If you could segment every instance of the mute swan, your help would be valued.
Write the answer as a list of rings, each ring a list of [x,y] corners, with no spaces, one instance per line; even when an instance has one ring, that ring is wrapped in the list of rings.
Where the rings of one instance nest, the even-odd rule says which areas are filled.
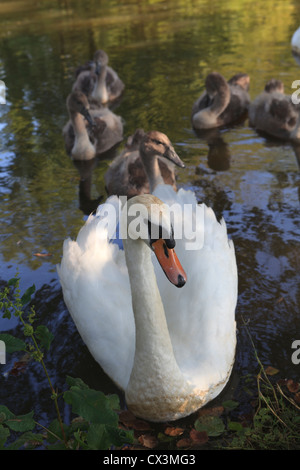
[[[214,72],[208,75],[205,82],[206,90],[195,102],[192,108],[192,123],[194,128],[200,130],[213,128],[231,124],[236,122],[243,117],[247,112],[250,101],[248,92],[250,79],[248,75],[240,73],[235,75],[227,82],[221,74]]]
[[[251,125],[259,131],[265,132],[267,134],[284,140],[299,141],[300,135],[299,105],[293,103],[292,97],[284,94],[284,85],[282,81],[274,79],[268,81],[263,92],[252,102],[249,108],[249,120]]]
[[[175,151],[170,141],[166,135],[157,131],[151,131],[146,133],[141,129],[137,129],[133,136],[128,139],[126,146],[123,152],[114,159],[105,175],[105,181],[106,189],[109,195],[123,195],[129,197],[139,194],[152,192],[155,186],[160,183],[170,184],[176,190],[175,169],[175,165],[182,168],[185,166]]]
[[[112,68],[108,66],[108,56],[104,50],[98,50],[94,55],[94,60],[78,68],[77,77],[72,89],[74,91],[78,90],[84,92],[88,98],[92,107],[101,105],[115,100],[121,96],[125,87],[123,82]]]
[[[122,198],[112,196],[98,208],[96,216],[90,216],[78,235],[76,241],[64,240],[62,263],[57,267],[65,302],[81,336],[94,358],[117,385],[124,391],[128,408],[137,416],[150,421],[161,422],[179,419],[192,413],[217,396],[225,386],[229,378],[235,357],[236,335],[235,312],[237,297],[237,269],[233,244],[228,239],[224,221],[218,222],[212,210],[203,204],[198,205],[194,192],[181,189],[176,193],[169,185],[160,184],[154,191],[161,199],[154,195],[146,194],[133,197],[122,207]],[[111,241],[120,220],[124,250]],[[174,237],[176,241],[176,251],[184,271],[173,257]],[[133,212],[137,206],[142,216],[136,225]],[[133,227],[141,230],[137,235]],[[170,229],[170,218],[174,223]],[[176,289],[171,281],[180,288]]]
[[[123,124],[121,118],[107,108],[95,109],[91,109],[86,96],[81,91],[75,91],[70,94],[67,99],[67,106],[70,118],[63,130],[63,134],[65,141],[66,150],[74,159],[81,160],[88,160],[93,158],[97,155],[105,152],[121,141],[123,137]]]

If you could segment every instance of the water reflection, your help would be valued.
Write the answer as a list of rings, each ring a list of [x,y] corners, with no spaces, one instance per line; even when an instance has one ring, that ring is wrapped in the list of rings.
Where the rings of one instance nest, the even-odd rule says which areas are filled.
[[[231,159],[229,145],[224,139],[220,130],[216,128],[204,131],[195,130],[196,134],[203,140],[207,143],[208,147],[207,162],[210,169],[217,171],[226,171],[230,169],[230,161]]]
[[[92,185],[93,172],[97,165],[97,159],[95,158],[91,160],[74,160],[73,162],[78,171],[80,176],[79,183],[79,207],[82,212],[87,216],[94,212],[97,208],[103,198],[103,195],[99,195],[99,197],[93,199],[91,195]]]

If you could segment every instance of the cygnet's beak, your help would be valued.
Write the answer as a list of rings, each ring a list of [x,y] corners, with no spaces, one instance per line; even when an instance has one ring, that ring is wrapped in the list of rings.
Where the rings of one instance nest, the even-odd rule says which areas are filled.
[[[98,75],[100,75],[101,67],[102,65],[100,61],[95,61],[95,71],[96,75],[100,76]]]
[[[166,158],[172,162],[176,165],[182,168],[185,168],[185,165],[176,152],[172,146],[168,146],[166,152],[165,150],[164,157]]]
[[[85,118],[91,126],[95,126],[96,125],[91,116],[87,108],[85,106],[81,113]]]

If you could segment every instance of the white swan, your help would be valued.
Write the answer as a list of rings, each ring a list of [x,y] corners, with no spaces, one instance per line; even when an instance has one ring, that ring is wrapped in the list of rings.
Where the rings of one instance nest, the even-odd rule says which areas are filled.
[[[162,225],[158,231],[169,234],[164,239],[173,238],[168,222],[170,213],[157,197],[149,194],[132,197],[125,206],[119,219],[121,200],[115,196],[110,197],[105,204],[99,206],[96,216],[91,216],[80,231],[76,241],[65,240],[63,250],[63,257],[58,271],[65,302],[82,338],[95,359],[118,386],[125,391],[125,396],[128,406],[136,416],[152,421],[165,422],[189,415],[219,394],[228,381],[234,361],[236,341],[235,309],[237,298],[237,269],[233,244],[228,238],[224,221],[218,222],[212,210],[203,204],[198,205],[194,193],[180,189],[177,193],[166,185],[159,185],[154,192],[174,208],[175,236],[193,219],[194,237],[185,232],[176,239],[176,251],[187,276],[186,284],[178,290],[167,279],[154,255],[155,238],[131,239],[131,225],[125,224],[128,212],[138,203],[147,211],[139,228],[148,231],[149,223],[155,224],[150,210],[154,204],[163,211]],[[124,250],[111,241],[118,221],[122,221]],[[161,264],[169,260],[166,245],[171,243],[161,241],[163,251]],[[176,273],[173,282],[183,284],[182,277],[178,277],[176,267],[171,264],[169,268]],[[187,206],[190,211],[182,212]]]

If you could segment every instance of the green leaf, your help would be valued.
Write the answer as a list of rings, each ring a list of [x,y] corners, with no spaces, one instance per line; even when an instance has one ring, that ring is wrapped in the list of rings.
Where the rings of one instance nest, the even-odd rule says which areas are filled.
[[[37,446],[42,444],[44,439],[44,436],[40,434],[35,434],[31,432],[26,432],[15,441],[6,447],[7,450],[17,450],[24,446],[29,450],[29,449],[33,449]]]
[[[8,281],[7,285],[8,283],[8,286],[11,286],[16,287],[18,283],[20,280],[19,278],[15,277],[16,278],[12,278]]]
[[[129,444],[133,443],[134,439],[133,431],[128,431],[118,428],[120,427],[115,427],[108,425],[106,425],[106,431],[112,444],[119,447],[120,446],[124,444]]]
[[[51,343],[54,338],[53,334],[52,334],[46,326],[42,325],[41,325],[36,328],[35,333],[37,337],[41,344],[41,346],[47,350],[49,350]]]
[[[239,406],[239,403],[233,400],[228,400],[224,402],[223,401],[222,405],[225,409],[232,410]]]
[[[0,424],[0,449],[3,449],[6,441],[10,434],[10,432],[8,428],[3,426],[4,425]]]
[[[118,395],[114,394],[110,395],[107,395],[107,399],[109,400],[110,405],[113,410],[119,410],[120,408],[120,401]]]
[[[76,431],[87,431],[89,428],[89,422],[83,418],[79,417],[77,417],[71,421],[69,428],[69,434],[67,435],[72,435],[70,434]]]
[[[12,430],[21,432],[30,431],[35,428],[35,423],[33,419],[33,411],[27,414],[18,416],[13,414],[6,406],[0,404],[0,411],[2,418],[2,423],[8,426]],[[5,414],[5,418],[3,418],[4,416]]]
[[[2,314],[2,316],[5,320],[6,319],[10,320],[11,318],[11,312],[7,309],[5,307],[5,313]]]
[[[241,423],[233,421],[230,421],[228,424],[228,428],[229,430],[239,432],[244,430],[245,429],[242,425]]]
[[[66,381],[70,388],[71,387],[76,386],[82,389],[89,389],[88,385],[85,384],[81,378],[74,378],[70,376],[67,376]]]
[[[166,435],[165,433],[161,432],[160,431],[157,435],[157,437],[159,441],[159,442],[163,442],[167,443],[173,441],[175,437],[173,436]]]
[[[64,398],[66,402],[72,406],[72,411],[80,416],[93,423],[117,425],[118,421],[118,417],[111,407],[110,400],[105,396],[103,392],[97,391],[90,389],[82,389],[78,386],[74,386],[69,391],[64,392]]]
[[[97,424],[92,423],[87,434],[87,444],[89,449],[94,450],[108,450],[111,444],[107,435],[106,430],[105,431],[106,426],[103,424],[95,423]]]
[[[6,352],[9,353],[13,353],[17,351],[22,351],[26,350],[26,343],[22,340],[11,335],[9,334],[3,333],[1,334],[0,335],[0,340],[2,340],[5,344]]]
[[[22,296],[21,299],[21,303],[23,306],[27,304],[27,303],[31,301],[31,298],[34,293],[36,289],[34,283],[32,286],[28,288]]]
[[[83,439],[83,436],[81,432],[79,431],[78,431],[74,433],[74,436],[76,440],[82,448],[88,450],[89,448],[87,444]]]
[[[63,442],[63,437],[61,427],[59,422],[58,419],[54,419],[50,424],[48,427],[47,437],[47,441],[50,443],[54,443],[58,441],[58,440],[62,440]],[[64,422],[63,424],[63,428],[66,436],[68,436],[68,432],[69,428]]]
[[[110,449],[112,445],[119,447],[126,443],[133,443],[133,432],[128,432],[117,427],[113,426],[96,423],[92,423],[87,434],[87,442],[89,449],[96,450],[106,450]]]
[[[225,430],[225,426],[221,418],[214,416],[202,416],[195,421],[194,425],[196,430],[199,431],[204,431],[206,432],[208,436],[218,436],[222,434]]]

